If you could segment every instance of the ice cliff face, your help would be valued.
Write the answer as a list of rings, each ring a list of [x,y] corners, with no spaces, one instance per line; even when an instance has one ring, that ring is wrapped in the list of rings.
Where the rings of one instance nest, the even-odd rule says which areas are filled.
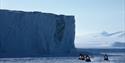
[[[0,10],[0,57],[14,57],[37,56],[62,56],[69,55],[74,48],[74,44],[75,26],[74,22],[75,24],[74,16],[70,16],[58,15],[47,13],[36,12],[32,12],[14,11],[4,10]]]

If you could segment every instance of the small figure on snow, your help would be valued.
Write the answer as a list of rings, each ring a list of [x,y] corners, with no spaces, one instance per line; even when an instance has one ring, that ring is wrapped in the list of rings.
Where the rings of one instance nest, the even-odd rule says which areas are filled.
[[[85,60],[85,55],[82,54],[78,55],[80,56],[79,59],[80,60]]]
[[[90,56],[86,55],[86,57],[85,61],[87,62],[91,62]]]
[[[105,61],[109,61],[107,53],[106,55],[105,53],[104,58]]]

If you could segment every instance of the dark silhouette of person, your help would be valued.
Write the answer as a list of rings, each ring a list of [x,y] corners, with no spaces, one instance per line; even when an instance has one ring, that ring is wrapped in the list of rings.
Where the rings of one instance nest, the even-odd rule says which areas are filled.
[[[106,53],[104,56],[104,60],[106,61],[110,60],[108,58],[108,55]]]
[[[78,55],[80,56],[79,59],[80,60],[85,60],[85,55],[82,54]]]
[[[87,62],[91,62],[90,56],[88,55],[86,55],[86,57],[85,61]]]

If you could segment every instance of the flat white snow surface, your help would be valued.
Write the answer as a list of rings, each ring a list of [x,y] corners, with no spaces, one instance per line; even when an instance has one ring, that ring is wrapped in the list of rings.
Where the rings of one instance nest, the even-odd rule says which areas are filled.
[[[111,56],[109,57],[110,61],[104,61],[102,56],[94,57],[91,58],[92,62],[87,62],[80,60],[78,60],[78,57],[47,57],[33,58],[28,57],[30,58],[0,58],[0,63],[125,63],[125,55],[121,56]]]

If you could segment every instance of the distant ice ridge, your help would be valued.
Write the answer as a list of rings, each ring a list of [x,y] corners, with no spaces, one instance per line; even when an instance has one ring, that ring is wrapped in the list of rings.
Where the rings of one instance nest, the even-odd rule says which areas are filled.
[[[0,57],[25,57],[30,56],[28,57],[35,56],[65,56],[70,55],[73,50],[75,49],[74,45],[75,27],[75,21],[74,16],[57,15],[49,13],[33,12],[16,11],[6,10],[2,10],[1,8],[0,13]]]
[[[76,43],[76,47],[79,48],[125,48],[125,31],[124,30],[120,30],[122,31],[110,32],[104,31],[100,33],[101,32],[97,33],[92,33],[84,35],[77,35],[76,38],[77,41],[74,43]]]

